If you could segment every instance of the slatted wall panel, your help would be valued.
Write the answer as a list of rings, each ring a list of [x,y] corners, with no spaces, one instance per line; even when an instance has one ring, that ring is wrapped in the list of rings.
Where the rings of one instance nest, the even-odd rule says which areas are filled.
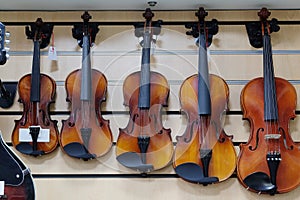
[[[207,186],[196,185],[185,182],[175,176],[172,166],[151,173],[149,177],[143,178],[133,171],[123,167],[115,160],[115,146],[105,157],[86,162],[68,157],[58,148],[54,153],[37,158],[22,155],[16,152],[30,168],[35,179],[37,199],[186,199],[283,199],[300,199],[300,188],[286,194],[271,196],[258,196],[242,187],[234,175],[229,180],[219,184]],[[233,135],[237,153],[239,152],[238,143],[247,141],[249,136],[249,124],[243,120],[239,101],[241,89],[251,79],[262,75],[262,62],[261,49],[254,49],[249,44],[244,25],[233,22],[248,21],[258,21],[257,11],[210,11],[208,19],[215,18],[222,22],[218,33],[214,38],[210,51],[211,72],[219,75],[227,81],[230,91],[229,110],[225,116],[224,125],[225,130],[229,135]],[[168,79],[171,89],[168,107],[163,114],[163,122],[165,127],[172,129],[172,136],[174,143],[176,135],[183,134],[186,124],[186,116],[180,112],[178,93],[183,80],[197,71],[197,50],[194,44],[194,39],[185,35],[185,29],[183,25],[174,25],[174,22],[195,21],[194,11],[156,11],[154,20],[161,19],[167,22],[173,22],[173,25],[163,25],[162,33],[158,38],[156,49],[152,56],[152,70],[160,72]],[[109,119],[115,142],[118,135],[118,129],[126,126],[128,121],[128,108],[123,106],[122,87],[124,78],[140,68],[140,57],[141,49],[138,45],[138,40],[133,33],[133,27],[129,25],[106,25],[100,27],[92,53],[92,66],[105,74],[108,80],[108,92],[107,101],[103,104],[104,118]],[[38,17],[42,17],[45,22],[80,22],[81,11],[75,12],[19,12],[0,12],[0,21],[12,23],[6,29],[11,32],[11,57],[5,65],[0,67],[0,76],[3,81],[12,82],[17,81],[23,76],[31,71],[32,53],[32,41],[26,39],[23,26],[16,25],[15,22],[33,22]],[[80,67],[81,57],[81,51],[71,33],[72,26],[54,26],[54,42],[58,52],[58,61],[50,61],[47,57],[47,49],[42,50],[41,63],[41,72],[50,75],[57,83],[56,103],[51,107],[52,118],[58,120],[59,130],[61,127],[61,120],[67,118],[70,107],[65,101],[66,95],[64,87],[64,80],[70,72]],[[275,75],[288,79],[294,85],[298,93],[297,115],[300,110],[300,72],[299,68],[300,58],[300,25],[287,23],[281,26],[281,30],[277,33],[272,34],[272,40],[274,55]],[[0,108],[0,128],[6,142],[11,143],[10,137],[14,124],[14,120],[21,118],[22,106],[17,102],[18,94],[13,105],[10,109]],[[89,12],[93,17],[92,21],[109,22],[113,23],[143,21],[142,12],[117,12],[113,11],[97,12]],[[271,16],[281,21],[300,21],[300,11],[275,10]],[[290,131],[295,141],[300,141],[299,127],[300,123],[300,115],[290,123]]]

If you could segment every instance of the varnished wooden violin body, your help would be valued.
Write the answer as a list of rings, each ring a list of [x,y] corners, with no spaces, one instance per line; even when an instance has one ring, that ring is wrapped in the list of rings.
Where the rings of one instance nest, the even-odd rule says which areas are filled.
[[[108,152],[112,145],[112,134],[110,129],[108,120],[104,120],[101,114],[101,104],[105,99],[107,88],[107,81],[105,76],[99,71],[95,69],[91,69],[90,54],[90,43],[95,40],[95,35],[99,30],[96,24],[87,23],[91,17],[86,11],[82,16],[84,22],[83,26],[74,27],[73,32],[73,36],[81,41],[82,41],[83,52],[82,59],[82,68],[71,72],[66,79],[65,86],[67,93],[67,101],[72,104],[72,109],[69,119],[61,121],[63,124],[60,137],[60,143],[64,151],[70,156],[86,160],[102,156]]]
[[[237,173],[239,179],[242,185],[253,191],[271,194],[288,192],[295,188],[300,184],[299,163],[300,155],[299,145],[294,143],[289,133],[289,121],[296,117],[295,112],[297,97],[295,89],[287,80],[274,76],[270,35],[271,32],[280,30],[277,24],[277,20],[273,19],[270,22],[266,20],[270,14],[265,7],[258,13],[261,19],[260,23],[247,24],[247,30],[249,35],[253,34],[261,36],[255,40],[250,40],[251,44],[257,47],[263,46],[263,60],[264,76],[250,81],[243,89],[241,95],[241,105],[244,119],[249,121],[251,129],[251,134],[247,143],[240,145],[240,153],[238,158]]]
[[[167,102],[169,94],[169,86],[165,77],[157,72],[150,72],[150,52],[152,35],[158,35],[160,31],[159,27],[161,22],[153,22],[151,21],[153,14],[150,9],[146,9],[144,16],[146,19],[146,23],[139,28],[136,27],[136,36],[143,36],[143,41],[142,62],[141,71],[130,74],[125,80],[123,86],[124,104],[130,107],[130,118],[127,127],[119,130],[119,136],[117,142],[117,146],[116,153],[118,161],[125,166],[139,171],[143,173],[162,168],[170,163],[173,153],[173,143],[170,135],[171,131],[170,129],[165,129],[162,124],[161,113],[162,106],[167,106]]]
[[[181,85],[179,96],[182,109],[187,115],[188,121],[186,129],[183,135],[176,137],[177,142],[173,164],[176,173],[183,179],[193,183],[199,183],[205,185],[225,180],[231,176],[235,169],[236,163],[236,154],[230,136],[227,136],[223,129],[223,125],[221,120],[222,114],[227,108],[229,93],[229,89],[226,83],[221,77],[208,73],[208,68],[206,46],[211,43],[213,35],[217,33],[218,29],[216,20],[209,22],[204,22],[204,18],[208,13],[201,7],[195,15],[199,17],[199,22],[191,26],[189,24],[188,28],[192,28],[191,32],[186,33],[198,38],[199,46],[199,59],[198,74],[188,77]]]
[[[26,33],[29,39],[33,39],[34,43],[33,61],[32,68],[32,73],[24,76],[18,81],[19,102],[23,104],[23,113],[20,120],[15,120],[15,126],[12,135],[12,142],[16,149],[22,153],[29,155],[36,156],[47,154],[54,151],[58,145],[58,135],[57,120],[51,120],[49,113],[49,105],[54,102],[56,87],[56,83],[52,78],[45,74],[40,74],[40,48],[46,47],[49,43],[53,27],[48,24],[44,24],[40,17],[38,18],[35,24],[31,26],[31,32],[27,26],[26,29]],[[22,136],[26,136],[24,141],[19,139],[24,137]],[[45,139],[43,141],[39,141],[41,137]]]

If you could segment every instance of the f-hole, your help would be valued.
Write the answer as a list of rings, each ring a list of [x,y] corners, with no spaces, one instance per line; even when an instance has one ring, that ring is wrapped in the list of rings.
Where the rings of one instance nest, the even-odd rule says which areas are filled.
[[[255,139],[256,137],[255,145],[254,149],[252,146],[249,146],[249,150],[254,151],[257,149],[259,141],[259,132],[263,132],[264,130],[264,128],[259,128],[256,133],[256,135]]]
[[[288,146],[286,142],[286,137],[284,129],[281,127],[279,127],[278,130],[281,136],[282,135],[283,136],[283,140],[285,148],[288,150],[293,150],[294,147],[292,146],[294,145]]]

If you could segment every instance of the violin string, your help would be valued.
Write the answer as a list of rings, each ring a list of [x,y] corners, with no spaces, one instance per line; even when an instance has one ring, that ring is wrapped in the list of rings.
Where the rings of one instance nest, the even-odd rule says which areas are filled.
[[[273,108],[272,108],[274,112],[276,118],[273,123],[275,123],[275,125],[274,130],[276,134],[279,134],[278,113],[277,103],[276,94],[276,88],[275,84],[276,84],[275,80],[274,69],[272,57],[272,48],[271,43],[270,28],[268,23],[268,33],[269,51],[269,55],[270,53],[269,59],[270,57],[269,63],[271,67],[271,74],[270,78],[272,79],[272,102],[276,102],[272,104]],[[279,137],[278,139],[274,139],[275,144],[274,145],[274,153],[280,153]]]
[[[270,80],[267,72],[268,67],[267,50],[268,47],[266,43],[266,36],[264,24],[262,21],[262,25],[263,43],[263,59],[264,67],[263,65],[264,71],[264,75],[265,75],[264,79],[267,79],[267,81],[264,81],[264,89],[264,98],[267,98],[265,99],[264,100],[264,106],[265,106],[268,108],[263,111],[268,113],[264,113],[265,117],[265,125],[266,127],[265,134],[269,134],[269,124],[270,122],[267,116],[270,114],[270,106],[265,105],[269,102],[270,102],[270,97],[268,92],[266,91],[269,86],[268,84]],[[268,147],[267,149],[267,153],[269,154],[271,150],[270,147],[270,140],[269,138],[265,138]]]
[[[278,115],[276,100],[276,92],[274,70],[272,59],[272,54],[271,41],[269,27],[267,27],[267,31],[263,34],[264,40],[263,38],[264,46],[264,58],[265,70],[267,70],[266,75],[267,73],[267,84],[268,82],[267,88],[271,90],[271,93],[267,92],[266,99],[265,103],[269,103],[272,102],[271,105],[267,106],[268,110],[266,110],[269,117],[271,116],[271,118],[266,121],[266,134],[278,134]],[[278,141],[279,139],[271,137],[267,139],[268,149],[268,153],[275,154],[279,153],[280,151],[280,145],[278,145]]]

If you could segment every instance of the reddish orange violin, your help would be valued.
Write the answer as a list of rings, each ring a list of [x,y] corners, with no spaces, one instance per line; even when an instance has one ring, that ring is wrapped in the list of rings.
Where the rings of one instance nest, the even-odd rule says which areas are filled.
[[[271,14],[266,8],[262,8],[259,14],[261,21],[257,23],[251,23],[246,25],[249,36],[250,42],[255,48],[263,47],[263,77],[256,78],[247,83],[243,89],[241,95],[241,105],[244,119],[250,121],[251,133],[247,144],[240,144],[240,152],[237,165],[237,172],[238,178],[242,185],[252,191],[271,194],[288,192],[297,187],[300,183],[300,175],[299,171],[300,167],[300,154],[299,145],[294,143],[289,133],[289,121],[296,117],[295,112],[297,95],[294,87],[287,80],[274,76],[274,70],[272,56],[271,40],[270,33],[279,31],[279,27],[275,18],[270,21],[266,20]]]

